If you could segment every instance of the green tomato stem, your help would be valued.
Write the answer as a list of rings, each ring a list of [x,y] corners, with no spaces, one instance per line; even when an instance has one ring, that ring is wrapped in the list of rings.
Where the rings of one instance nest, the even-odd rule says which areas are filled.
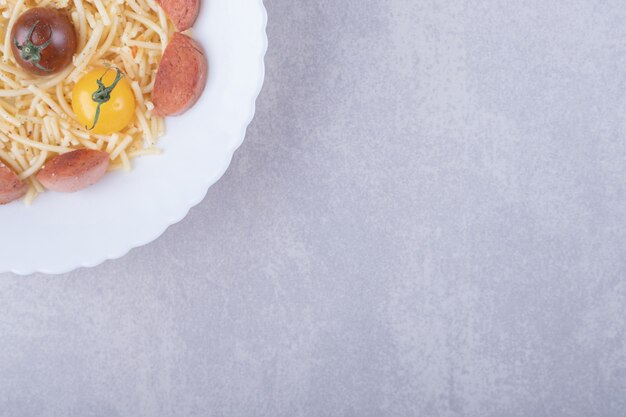
[[[43,71],[50,72],[51,70],[45,67],[40,64],[41,54],[51,43],[51,39],[49,39],[44,43],[40,45],[35,45],[32,41],[32,36],[34,31],[40,22],[36,21],[29,31],[26,40],[23,44],[18,43],[17,37],[14,37],[14,44],[19,51],[22,59],[27,62],[31,62],[37,68]]]
[[[113,83],[108,87],[104,85],[103,80],[104,77],[108,72],[110,68],[108,68],[100,78],[96,81],[98,88],[92,95],[92,100],[98,104],[95,115],[93,125],[87,130],[93,130],[95,127],[99,119],[101,106],[109,101],[111,97],[111,94],[124,75],[118,68],[115,68],[116,72],[116,77]]]

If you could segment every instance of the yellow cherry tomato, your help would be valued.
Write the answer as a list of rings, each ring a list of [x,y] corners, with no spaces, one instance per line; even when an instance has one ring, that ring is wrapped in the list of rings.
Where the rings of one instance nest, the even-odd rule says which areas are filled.
[[[81,78],[74,87],[72,95],[72,108],[79,122],[88,130],[96,134],[109,134],[121,131],[132,122],[135,116],[135,97],[129,84],[120,70],[116,68],[102,68],[90,72]]]

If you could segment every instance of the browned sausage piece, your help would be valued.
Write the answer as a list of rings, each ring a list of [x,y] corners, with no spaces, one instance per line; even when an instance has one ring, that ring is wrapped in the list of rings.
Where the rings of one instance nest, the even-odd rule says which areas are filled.
[[[184,31],[192,27],[199,13],[200,5],[200,0],[156,0],[174,24],[178,31]]]
[[[106,172],[109,164],[109,153],[88,149],[79,149],[67,153],[56,156],[45,164],[37,175],[37,179],[47,188],[54,191],[63,192],[74,192],[85,188],[94,184],[102,178]]]
[[[6,204],[15,200],[25,195],[27,188],[26,184],[20,180],[13,170],[0,162],[0,204]]]
[[[152,98],[154,106],[154,114],[158,116],[166,116],[179,115],[192,107],[199,98],[206,84],[208,69],[208,62],[200,45],[188,36],[176,32],[165,50],[157,72]]]

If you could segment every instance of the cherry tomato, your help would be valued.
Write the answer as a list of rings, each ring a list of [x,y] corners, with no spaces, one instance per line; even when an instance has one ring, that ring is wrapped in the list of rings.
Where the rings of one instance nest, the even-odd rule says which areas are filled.
[[[18,64],[28,72],[38,75],[51,75],[59,72],[68,66],[72,61],[73,56],[76,52],[77,45],[75,29],[68,16],[58,10],[51,8],[33,8],[22,14],[17,20],[12,29],[11,36],[11,43],[13,54]]]
[[[102,68],[90,72],[81,78],[74,87],[72,95],[72,107],[79,122],[88,130],[97,134],[108,134],[119,132],[131,123],[135,116],[135,98],[132,90],[121,71],[116,68]]]

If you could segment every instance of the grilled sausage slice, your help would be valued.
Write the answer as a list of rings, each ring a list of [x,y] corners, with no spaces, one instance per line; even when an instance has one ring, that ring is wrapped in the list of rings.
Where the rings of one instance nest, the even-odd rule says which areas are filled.
[[[0,162],[0,205],[9,203],[25,195],[27,191],[27,186],[23,181],[19,179],[17,174],[12,169]]]
[[[79,149],[67,153],[56,156],[45,164],[37,175],[37,178],[47,189],[60,192],[73,192],[78,191],[94,184],[100,180],[106,172],[109,164],[109,153],[88,149]]]
[[[175,26],[178,31],[184,31],[192,27],[198,16],[200,8],[200,0],[156,0],[163,9]]]
[[[152,98],[154,106],[154,114],[158,116],[170,116],[182,114],[196,103],[205,88],[208,71],[208,63],[201,46],[191,38],[179,33],[175,33],[165,51],[157,72]]]

